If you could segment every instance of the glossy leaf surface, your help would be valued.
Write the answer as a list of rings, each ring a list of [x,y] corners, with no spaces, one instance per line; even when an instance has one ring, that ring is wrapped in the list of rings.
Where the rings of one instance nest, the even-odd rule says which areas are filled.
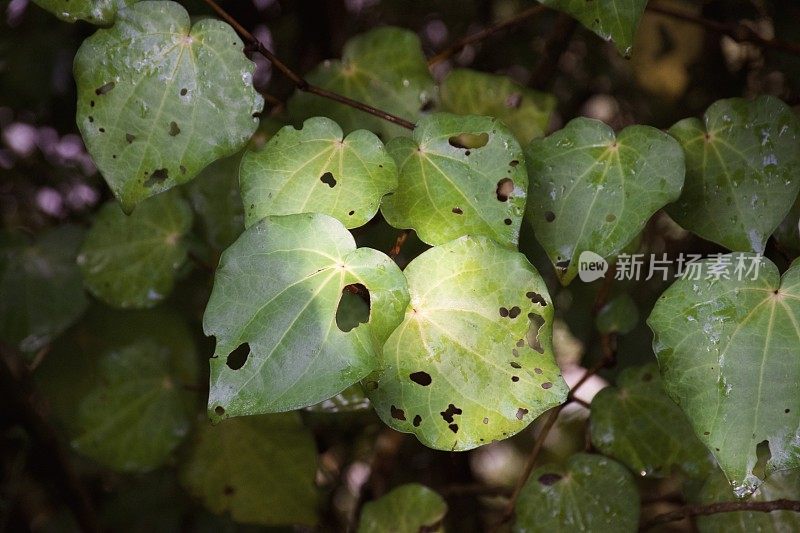
[[[359,522],[358,533],[416,533],[423,531],[434,533],[442,530],[441,523],[447,511],[447,505],[445,501],[438,493],[418,483],[409,483],[398,487],[376,500],[365,504]]]
[[[69,22],[74,22],[78,20],[83,20],[96,25],[106,25],[113,22],[118,10],[135,3],[138,0],[33,0],[34,3],[52,13],[60,19]]]
[[[553,307],[543,280],[522,254],[509,250],[485,237],[464,237],[424,252],[405,268],[411,298],[403,321],[384,345],[380,370],[368,379],[365,386],[378,414],[384,422],[400,432],[414,433],[425,446],[443,450],[466,450],[513,435],[526,427],[541,413],[565,400],[567,387],[555,362],[552,349],[552,327]]]

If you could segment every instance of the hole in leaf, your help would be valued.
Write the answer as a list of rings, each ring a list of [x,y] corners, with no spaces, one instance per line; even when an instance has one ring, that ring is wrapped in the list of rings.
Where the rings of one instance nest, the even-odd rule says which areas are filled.
[[[186,88],[182,88],[180,91],[180,95],[183,96],[185,96],[187,93],[188,92]]]
[[[458,425],[456,424],[451,424],[447,427],[453,432],[456,433],[458,432]]]
[[[520,378],[518,377],[520,376],[512,376],[511,379],[512,382],[518,382]]]
[[[506,98],[505,103],[505,107],[512,109],[517,109],[520,107],[522,100],[522,95],[519,93],[512,93]]]
[[[517,167],[515,166],[519,165],[519,161],[517,160],[512,160],[509,164],[509,166],[513,167]]]
[[[172,121],[170,124],[169,135],[171,136],[175,136],[179,134],[181,130],[180,129],[176,122]]]
[[[420,112],[425,112],[429,111],[433,108],[434,104],[434,102],[430,100],[426,100],[422,105],[420,108]]]
[[[90,102],[90,107],[94,107],[95,106],[95,102],[96,101],[92,100]]]
[[[349,211],[348,215],[351,216],[353,216],[355,212],[356,211],[352,210],[350,211]]]
[[[423,386],[427,386],[431,384],[432,380],[431,376],[426,372],[422,371],[418,371],[410,374],[409,376],[412,381],[418,384]]]
[[[228,355],[226,360],[226,364],[230,369],[235,370],[242,368],[248,359],[250,353],[250,349],[248,343],[243,343]]]
[[[370,297],[369,292],[366,287],[360,284],[346,285],[342,291],[342,295],[339,301],[336,313],[336,324],[340,331],[345,332],[349,332],[361,324],[369,322],[370,314]]]
[[[614,214],[610,213],[606,216],[605,220],[610,223],[610,222],[614,222],[616,220],[616,216]]]
[[[488,133],[482,133],[478,134],[468,133],[467,132],[452,136],[447,140],[452,147],[463,149],[475,149],[483,147],[488,143],[489,139]]]
[[[482,424],[488,424],[489,422],[489,421],[488,417],[484,417],[482,422],[484,423]]]
[[[510,218],[507,218],[503,220],[505,225],[510,225],[512,224],[512,220]]]
[[[520,363],[519,363],[515,361],[511,361],[510,364],[510,366],[516,369],[520,369],[521,367]]]
[[[537,375],[541,375],[543,371],[542,370],[541,368],[536,367],[535,369],[534,367],[534,371]]]
[[[419,426],[421,423],[422,419],[420,415],[416,415],[414,418],[412,424],[413,422],[414,427],[419,427]]]
[[[555,265],[557,269],[564,271],[568,269],[570,263],[570,259],[561,259],[557,260]]]
[[[496,189],[496,194],[498,201],[504,202],[508,200],[510,196],[514,189],[514,184],[512,180],[508,178],[504,178],[498,181]]]
[[[223,492],[226,496],[230,496],[232,495],[236,492],[234,487],[233,487],[229,485],[225,485],[223,491]]]
[[[454,420],[453,416],[462,414],[463,411],[455,406],[451,402],[446,410],[440,413],[443,418],[447,423],[452,423]]]
[[[95,90],[95,94],[99,96],[104,95],[111,91],[115,86],[115,82],[112,81],[105,84],[99,87]]]
[[[541,387],[546,390],[551,388],[552,387],[552,383],[550,382],[545,382],[541,384]]]
[[[545,321],[541,316],[533,313],[528,313],[528,318],[530,322],[529,328],[526,337],[527,342],[530,348],[536,351],[540,354],[544,352],[543,348],[539,340],[539,334],[540,328],[544,325]]]
[[[131,143],[135,140],[136,137],[132,134],[130,133],[126,133],[125,136],[126,141],[130,144]]]
[[[215,413],[219,416],[220,416],[224,415],[225,411],[225,409],[221,406],[216,406],[214,410]]]
[[[555,214],[551,211],[547,211],[544,213],[544,217],[546,221],[547,222],[553,222],[556,218]]]
[[[399,409],[397,408],[393,405],[390,406],[390,411],[391,417],[397,420],[405,421],[406,419],[405,414],[403,409]]]
[[[500,316],[504,318],[509,316],[509,311],[508,309],[504,307],[500,307],[499,310],[499,312]]]
[[[94,122],[94,118],[93,116],[89,116],[88,119],[90,123],[93,123]]]
[[[99,128],[99,132],[104,133],[105,133],[106,129],[105,131],[105,128],[101,127]]]
[[[516,346],[519,347],[523,347],[525,343],[526,342],[522,339],[520,339],[516,342]]]
[[[547,473],[542,475],[538,478],[538,482],[543,485],[550,486],[562,479],[561,475],[553,473]]]
[[[530,299],[532,303],[539,304],[544,307],[546,307],[547,303],[543,296],[533,291],[526,292],[526,297]]]
[[[508,317],[512,319],[516,318],[521,312],[520,308],[517,306],[513,306],[508,312]]]
[[[331,172],[325,172],[320,178],[321,182],[326,184],[331,188],[333,188],[337,183]]]
[[[757,460],[752,470],[752,474],[761,479],[765,479],[767,466],[772,457],[770,446],[768,440],[764,440],[756,445],[756,452]]]
[[[454,207],[452,210],[453,213],[458,215],[462,215],[463,214],[463,210],[462,209],[458,207]]]
[[[516,418],[521,421],[524,417],[524,415],[528,413],[528,409],[519,407],[516,413]]]
[[[154,170],[150,177],[145,181],[144,185],[149,187],[158,184],[164,183],[168,178],[168,169],[164,168]]]

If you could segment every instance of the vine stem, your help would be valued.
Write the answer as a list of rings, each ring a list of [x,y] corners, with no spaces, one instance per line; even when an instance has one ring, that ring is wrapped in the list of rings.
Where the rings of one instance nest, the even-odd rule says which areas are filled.
[[[213,0],[204,0],[207,5],[222,19],[230,25],[257,51],[269,61],[273,66],[293,83],[297,89],[315,95],[332,100],[367,113],[410,130],[414,129],[414,123],[385,111],[376,108],[362,102],[357,101],[345,96],[311,84],[289,67],[272,52],[258,39],[227,12]]]
[[[703,516],[721,513],[744,511],[769,512],[781,510],[800,512],[800,501],[784,499],[769,501],[734,501],[713,503],[704,505],[687,505],[678,510],[658,515],[641,525],[640,531],[644,531],[657,525],[695,516]]]

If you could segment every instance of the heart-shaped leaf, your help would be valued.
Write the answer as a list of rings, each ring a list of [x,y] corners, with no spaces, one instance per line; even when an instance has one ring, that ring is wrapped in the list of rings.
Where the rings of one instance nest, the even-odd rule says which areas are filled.
[[[552,95],[530,89],[518,84],[508,77],[489,74],[467,69],[453,69],[442,82],[440,88],[440,97],[443,110],[462,115],[482,115],[497,117],[512,131],[521,144],[526,144],[534,138],[544,136],[551,119],[552,114],[555,109],[556,101]]]
[[[191,179],[208,164],[241,148],[256,129],[263,101],[252,85],[253,63],[243,55],[243,44],[231,27],[221,21],[205,19],[190,28],[189,15],[180,4],[164,1],[138,2],[120,12],[113,28],[99,30],[82,44],[75,58],[74,71],[78,94],[77,123],[91,156],[125,211],[129,212],[141,200]]]
[[[399,486],[377,500],[365,504],[359,522],[358,533],[418,533],[422,531],[434,533],[442,530],[441,523],[447,511],[447,504],[439,494],[423,485],[416,483],[410,483]]]
[[[751,254],[730,254],[702,262],[694,280],[688,277],[677,280],[657,301],[648,322],[655,335],[654,345],[667,393],[683,409],[700,439],[711,450],[739,496],[751,493],[762,482],[753,471],[757,461],[757,447],[766,441],[771,455],[766,464],[766,473],[800,466],[800,444],[796,434],[800,421],[800,267],[796,261],[781,278],[775,265],[768,260]]]
[[[548,465],[540,467],[533,471],[519,496],[516,507],[517,518],[513,530],[517,533],[566,530],[593,532],[613,532],[620,533],[637,531],[640,505],[638,492],[631,475],[622,465],[602,456],[580,453],[570,457],[564,465]]]
[[[620,53],[627,57],[631,55],[634,38],[639,22],[647,4],[647,0],[538,0],[543,4],[571,15],[589,29],[602,38],[613,42]]]
[[[567,387],[555,362],[552,349],[552,328],[553,308],[544,282],[522,254],[508,249],[485,237],[464,237],[424,252],[405,268],[411,299],[402,324],[393,332],[384,346],[379,370],[367,380],[365,386],[377,412],[384,422],[399,431],[415,434],[425,446],[445,450],[466,450],[513,435],[526,427],[541,413],[565,401]]]
[[[413,31],[394,27],[381,27],[352,38],[345,44],[341,60],[328,60],[322,63],[305,77],[309,82],[412,121],[435,100],[435,84],[429,71],[419,38]],[[336,121],[346,133],[363,128],[379,134],[385,141],[398,135],[409,135],[408,130],[379,118],[345,105],[333,102],[298,90],[289,101],[288,108],[291,116],[297,123],[314,116],[326,116]]]
[[[684,178],[684,161],[680,146],[667,134],[649,126],[630,126],[616,136],[610,127],[600,121],[584,118],[578,118],[569,122],[565,128],[543,139],[534,140],[526,151],[530,181],[527,215],[537,238],[555,266],[561,282],[566,285],[578,274],[580,253],[590,251],[607,259],[617,255],[641,230],[655,211],[679,197]]]
[[[656,364],[622,370],[617,379],[617,386],[603,389],[591,401],[591,436],[593,445],[602,453],[622,462],[633,471],[643,476],[665,477],[671,475],[674,467],[679,468],[682,473],[692,478],[701,478],[708,474],[713,463],[707,450],[697,438],[689,422],[676,404],[664,393]]]
[[[354,239],[339,221],[323,214],[299,214],[267,217],[249,228],[223,254],[216,272],[214,286],[204,317],[204,332],[216,337],[217,343],[211,366],[210,415],[215,418],[291,410],[315,404],[338,393],[367,375],[375,367],[379,348],[400,321],[409,299],[403,274],[391,259],[378,251],[367,248],[356,249]],[[371,309],[368,322],[345,333],[336,323],[337,306],[346,286],[359,284],[367,290]]]
[[[53,14],[60,19],[69,22],[74,22],[78,20],[83,20],[98,25],[106,25],[113,22],[118,10],[122,9],[136,2],[138,0],[33,0],[34,3]]]
[[[357,130],[344,137],[341,128],[329,118],[315,117],[305,121],[300,131],[288,125],[274,135],[262,150],[245,152],[240,169],[240,182],[246,217],[248,227],[267,215],[283,215],[307,212],[325,213],[337,219],[349,228],[361,226],[370,220],[378,210],[382,197],[397,187],[397,171],[395,163],[375,134],[365,130]]]
[[[201,499],[206,507],[218,515],[228,511],[236,522],[269,525],[315,524],[317,499],[315,480],[317,464],[316,448],[312,434],[303,426],[297,413],[282,413],[227,420],[216,426],[207,423],[201,424],[185,461],[181,465],[180,476],[181,482],[191,494]]]
[[[666,210],[683,227],[706,239],[720,244],[731,250],[763,252],[768,238],[788,213],[800,189],[800,122],[787,105],[772,96],[762,96],[752,101],[737,98],[717,101],[708,108],[703,119],[692,118],[679,121],[669,131],[681,144],[686,155],[686,182],[679,200]]]
[[[184,264],[187,256],[187,244],[182,240],[192,225],[192,213],[188,203],[181,198],[176,190],[145,200],[132,215],[125,215],[116,202],[110,202],[102,207],[81,249],[78,261],[84,276],[84,283],[93,295],[112,306],[124,308],[145,308],[154,306],[171,293],[178,269]]]
[[[44,232],[33,244],[18,236],[0,233],[0,338],[26,352],[36,352],[64,331],[82,315],[88,304],[83,288],[80,272],[75,262],[79,247],[85,235],[84,231],[76,226],[66,225]]]
[[[522,150],[510,131],[499,121],[490,117],[460,116],[439,112],[423,118],[417,124],[412,139],[405,137],[393,139],[387,147],[399,166],[399,183],[396,192],[384,200],[380,210],[391,225],[402,228],[413,228],[424,242],[435,246],[465,235],[486,235],[505,245],[517,245],[528,183]]]

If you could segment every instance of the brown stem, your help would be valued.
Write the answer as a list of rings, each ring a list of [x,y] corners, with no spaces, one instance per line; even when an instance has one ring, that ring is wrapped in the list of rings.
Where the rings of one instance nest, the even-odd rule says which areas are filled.
[[[641,525],[640,532],[661,524],[681,520],[688,517],[709,515],[721,513],[744,511],[767,512],[782,510],[791,511],[800,513],[800,501],[784,499],[769,501],[734,501],[714,503],[703,505],[688,505],[676,511],[658,515]]]
[[[545,11],[547,8],[541,5],[535,5],[521,12],[506,20],[487,27],[473,34],[467,36],[457,41],[447,48],[431,57],[428,61],[428,66],[432,67],[450,58],[458,53],[466,47],[481,41],[501,31],[518,25],[524,21],[537,15]]]
[[[299,90],[330,99],[378,117],[407,129],[414,130],[414,123],[385,111],[375,108],[369,105],[311,84],[284,63],[259,40],[213,0],[204,0],[207,5],[222,19],[234,28],[251,46],[272,63],[273,67],[290,80],[295,86]]]
[[[651,4],[647,6],[647,11],[671,17],[702,26],[706,29],[727,36],[740,43],[745,42],[754,44],[759,46],[793,54],[800,55],[800,43],[788,42],[773,38],[769,39],[763,37],[750,27],[740,23],[725,23],[708,19],[679,9],[661,4]]]

